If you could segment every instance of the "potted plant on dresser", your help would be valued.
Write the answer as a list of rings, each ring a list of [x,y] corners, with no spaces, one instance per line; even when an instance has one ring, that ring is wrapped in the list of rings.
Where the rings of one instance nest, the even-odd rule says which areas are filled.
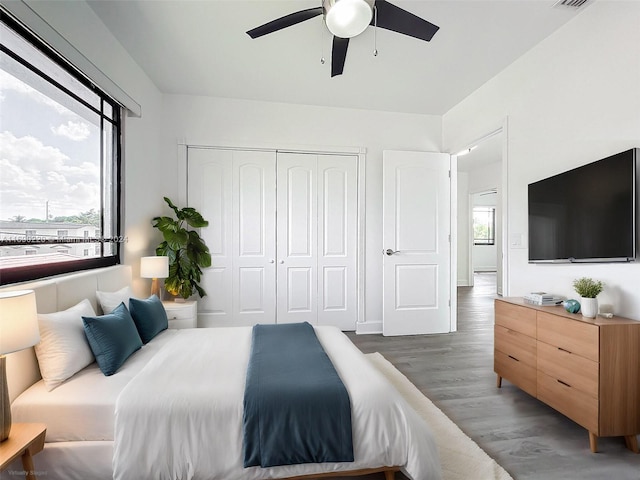
[[[575,290],[580,296],[581,308],[581,312],[584,317],[591,318],[595,318],[598,313],[598,306],[597,295],[602,292],[604,286],[603,282],[594,280],[588,277],[581,277],[573,281],[573,286]]]
[[[204,220],[201,214],[191,207],[177,208],[168,197],[163,199],[174,212],[176,218],[161,216],[153,218],[153,226],[159,229],[163,236],[163,241],[156,249],[156,256],[167,256],[169,260],[169,274],[165,281],[165,289],[174,296],[187,299],[196,292],[202,297],[206,296],[206,292],[199,284],[202,273],[202,268],[211,267],[211,256],[207,246],[196,230],[187,230],[187,226],[194,228],[208,227],[208,221]]]

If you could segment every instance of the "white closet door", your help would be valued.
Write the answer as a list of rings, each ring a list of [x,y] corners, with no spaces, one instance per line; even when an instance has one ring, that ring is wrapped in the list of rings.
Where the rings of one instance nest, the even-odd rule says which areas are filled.
[[[223,150],[196,148],[188,148],[188,204],[200,211],[210,225],[200,231],[210,249],[212,256],[212,267],[203,272],[202,285],[209,295],[199,300],[199,317],[201,326],[244,325],[275,322],[276,273],[275,262],[275,152]]]
[[[277,323],[286,323],[306,321],[312,324],[334,325],[346,330],[354,330],[357,319],[356,269],[357,265],[357,157],[349,156],[279,153],[277,158],[278,264],[277,282],[278,288]]]
[[[307,322],[317,324],[317,270],[317,155],[285,153],[277,153],[277,259],[278,263],[277,280],[277,323]]]
[[[345,330],[354,330],[357,319],[357,298],[356,293],[357,269],[357,156],[347,156],[323,155],[318,157],[318,307],[317,323],[321,325],[333,325]]]

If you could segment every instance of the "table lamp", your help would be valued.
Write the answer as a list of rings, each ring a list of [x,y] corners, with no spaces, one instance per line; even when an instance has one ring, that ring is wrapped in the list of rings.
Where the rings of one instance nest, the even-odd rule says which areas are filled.
[[[168,256],[149,256],[141,258],[140,276],[143,278],[152,278],[151,295],[155,294],[162,300],[160,289],[158,283],[158,278],[167,278],[169,274]]]
[[[36,298],[33,290],[21,290],[0,293],[0,380],[2,384],[2,391],[0,391],[0,442],[8,438],[11,427],[11,409],[8,390],[6,371],[6,354],[29,348],[39,342],[40,338],[37,316]]]

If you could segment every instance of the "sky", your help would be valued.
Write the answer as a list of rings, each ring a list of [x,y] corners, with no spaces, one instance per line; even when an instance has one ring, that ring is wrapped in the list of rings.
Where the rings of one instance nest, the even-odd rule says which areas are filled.
[[[50,217],[75,215],[92,209],[100,210],[100,175],[99,154],[100,150],[98,116],[88,110],[80,116],[81,108],[74,112],[7,72],[11,69],[3,59],[0,70],[0,220],[9,220],[16,216],[45,219],[46,202],[49,202]]]

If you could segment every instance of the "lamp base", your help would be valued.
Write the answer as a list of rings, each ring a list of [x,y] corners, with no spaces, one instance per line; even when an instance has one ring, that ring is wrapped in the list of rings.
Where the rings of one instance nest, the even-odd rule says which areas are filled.
[[[153,278],[152,280],[151,291],[151,295],[156,295],[161,301],[163,300],[162,296],[162,292],[159,286],[158,278]]]
[[[11,428],[11,407],[9,397],[6,372],[6,358],[4,355],[0,355],[0,379],[1,383],[0,400],[0,442],[4,441],[8,438]]]

